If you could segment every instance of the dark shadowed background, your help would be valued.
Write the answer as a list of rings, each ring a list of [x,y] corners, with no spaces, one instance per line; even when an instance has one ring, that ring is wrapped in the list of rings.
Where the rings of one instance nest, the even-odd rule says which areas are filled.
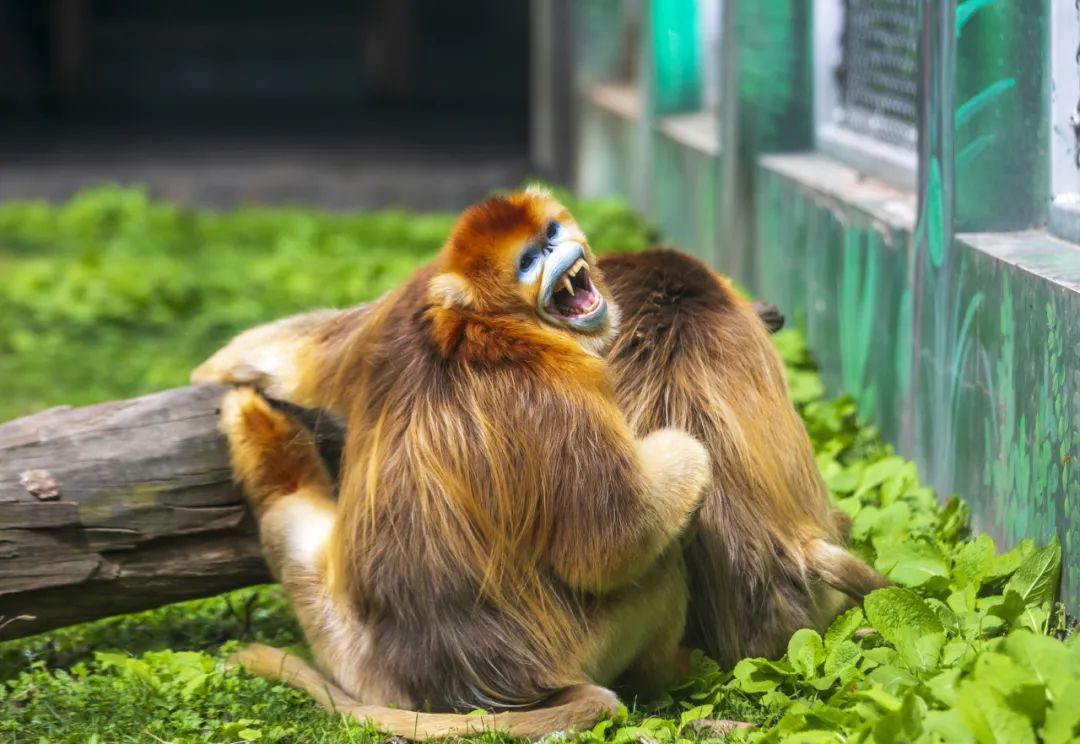
[[[301,202],[351,210],[401,204],[417,207],[457,208],[497,187],[520,182],[526,175],[544,170],[529,159],[530,3],[476,0],[463,4],[423,0],[3,0],[0,11],[0,198],[66,198],[83,186],[104,180],[149,185],[154,196],[199,206],[226,207],[248,202]]]

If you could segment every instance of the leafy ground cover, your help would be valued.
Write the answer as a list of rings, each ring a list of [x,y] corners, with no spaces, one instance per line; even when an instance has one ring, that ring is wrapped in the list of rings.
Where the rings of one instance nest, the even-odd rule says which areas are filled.
[[[800,335],[788,330],[775,337],[825,477],[840,507],[852,516],[854,548],[896,583],[837,619],[828,632],[798,631],[780,660],[749,659],[726,671],[698,656],[694,673],[661,701],[636,706],[576,737],[584,743],[675,742],[715,739],[701,719],[737,718],[757,725],[733,738],[765,742],[1069,742],[1080,737],[1080,646],[1055,599],[1061,548],[1027,543],[999,553],[989,538],[968,534],[966,507],[955,498],[943,505],[920,483],[914,465],[894,455],[871,428],[857,423],[851,399],[827,399]],[[439,246],[454,216],[385,212],[362,215],[256,210],[225,214],[193,213],[149,201],[139,192],[108,189],[88,193],[63,206],[0,205],[0,377],[4,382],[0,420],[58,403],[86,403],[181,384],[192,364],[241,327],[304,308],[364,301],[397,283]],[[225,668],[224,657],[241,643],[255,640],[292,648],[302,639],[278,588],[256,587],[217,597],[87,624],[0,645],[0,741],[198,741],[367,742],[381,739],[370,727],[322,712],[301,693]],[[570,204],[599,249],[635,249],[654,240],[646,225],[616,201]]]

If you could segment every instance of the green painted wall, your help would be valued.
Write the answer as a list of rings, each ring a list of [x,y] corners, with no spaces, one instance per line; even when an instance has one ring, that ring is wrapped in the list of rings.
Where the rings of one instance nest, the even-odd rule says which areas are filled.
[[[799,0],[728,1],[726,5],[720,156],[704,155],[659,133],[653,50],[645,48],[647,105],[632,137],[608,136],[604,189],[634,195],[672,241],[716,264],[781,307],[805,329],[832,390],[852,394],[861,415],[877,424],[887,439],[918,462],[921,476],[943,495],[960,492],[972,508],[974,526],[1003,541],[1060,539],[1064,549],[1063,598],[1075,613],[1080,607],[1080,247],[1047,237],[1049,104],[1049,0],[924,0],[921,7],[920,122],[918,192],[906,198],[864,182],[812,151],[812,3]],[[581,160],[591,170],[600,160],[583,149]],[[663,29],[652,26],[651,39],[663,38]]]

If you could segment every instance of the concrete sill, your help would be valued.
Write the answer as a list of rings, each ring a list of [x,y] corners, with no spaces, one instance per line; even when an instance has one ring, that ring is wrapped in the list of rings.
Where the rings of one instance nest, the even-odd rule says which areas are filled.
[[[867,176],[893,185],[898,188],[914,191],[917,187],[918,161],[917,153],[913,150],[888,143],[834,124],[819,126],[815,134],[817,149],[828,156],[845,163]]]
[[[634,120],[639,119],[643,111],[643,97],[639,86],[631,81],[621,83],[606,83],[593,85],[582,91],[583,99],[594,106],[626,120]]]
[[[956,235],[956,240],[965,245],[1041,279],[1073,292],[1080,293],[1080,245],[1061,239],[1041,230],[1004,233],[963,233]]]
[[[758,161],[761,166],[801,185],[805,188],[827,198],[853,206],[873,220],[883,223],[896,230],[914,232],[917,216],[917,198],[914,190],[902,189],[878,179],[868,177],[856,168],[819,152],[764,155]]]
[[[674,142],[703,155],[717,157],[720,153],[720,130],[718,112],[711,110],[703,110],[697,112],[665,116],[659,119],[659,130],[662,135]]]

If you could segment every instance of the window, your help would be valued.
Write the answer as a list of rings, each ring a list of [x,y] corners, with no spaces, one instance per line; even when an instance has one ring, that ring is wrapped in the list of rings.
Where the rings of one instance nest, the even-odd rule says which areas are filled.
[[[1080,57],[1080,12],[1072,2],[1053,2],[1051,6],[1050,72],[1052,77],[1050,114],[1051,186],[1052,202],[1050,212],[1051,230],[1070,241],[1080,242]]]
[[[582,58],[578,66],[584,95],[593,105],[627,119],[633,119],[641,115],[642,107],[638,61],[640,56],[641,4],[635,0],[623,3],[606,0],[590,0],[577,6],[579,34],[575,51]]]
[[[829,155],[846,162],[869,175],[906,187],[914,187],[917,167],[918,115],[918,76],[920,27],[919,0],[815,0],[815,116],[818,147]]]
[[[722,9],[720,0],[692,0],[692,2],[677,2],[653,4],[654,51],[656,70],[656,105],[660,131],[669,138],[705,154],[716,155],[719,147],[719,115],[718,110],[720,89]]]

